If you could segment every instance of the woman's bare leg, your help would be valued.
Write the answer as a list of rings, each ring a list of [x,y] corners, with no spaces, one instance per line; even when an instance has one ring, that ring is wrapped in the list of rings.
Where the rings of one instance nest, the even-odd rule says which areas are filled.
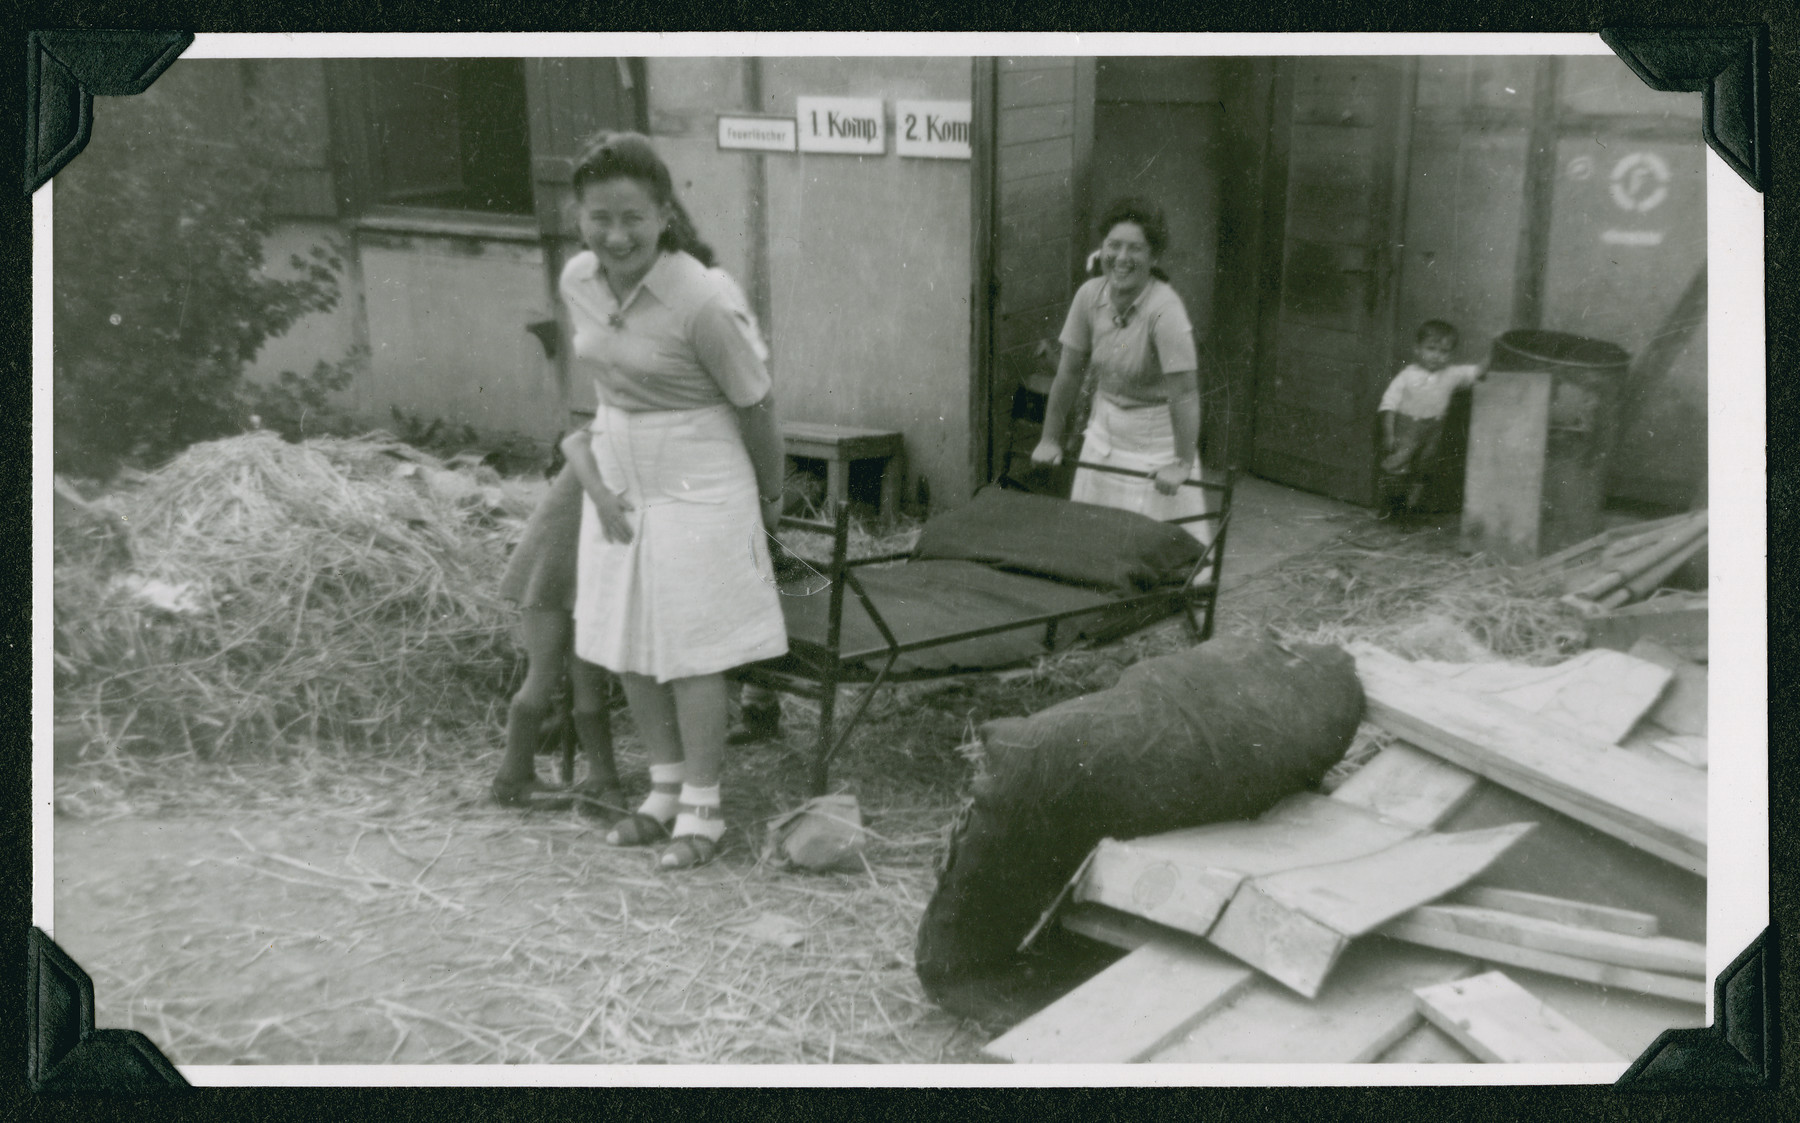
[[[614,845],[640,845],[658,840],[676,817],[685,770],[682,742],[677,722],[675,701],[670,687],[647,676],[622,672],[619,677],[650,764],[652,790],[633,817],[616,825],[607,835],[607,841]]]
[[[528,659],[526,680],[512,699],[508,709],[506,750],[495,782],[497,787],[529,787],[535,779],[535,754],[543,734],[543,726],[565,670],[572,631],[572,620],[567,612],[559,609],[529,608],[522,613],[521,632]]]
[[[598,794],[605,792],[616,794],[621,785],[615,764],[608,692],[610,675],[603,668],[572,656],[569,665],[573,702],[572,716],[577,738],[587,766],[587,774],[582,787]]]
[[[674,680],[666,685],[672,698],[679,731],[682,754],[686,764],[688,783],[704,786],[717,786],[721,773],[727,717],[725,680],[721,673]]]
[[[669,684],[677,717],[686,766],[685,780],[680,789],[678,813],[672,831],[673,841],[659,861],[664,868],[686,868],[709,862],[724,831],[719,787],[727,723],[727,695],[724,677],[718,673],[675,680]]]

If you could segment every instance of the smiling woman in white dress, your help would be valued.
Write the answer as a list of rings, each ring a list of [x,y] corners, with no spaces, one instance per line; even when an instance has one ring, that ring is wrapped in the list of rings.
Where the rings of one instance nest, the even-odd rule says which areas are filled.
[[[594,425],[563,445],[586,494],[580,538],[574,617],[577,655],[618,673],[651,764],[652,792],[635,814],[614,827],[607,840],[619,846],[668,842],[659,861],[664,868],[687,868],[712,860],[723,831],[719,787],[728,710],[724,670],[786,653],[787,641],[765,533],[778,525],[784,456],[766,367],[747,337],[729,288],[683,248],[695,235],[674,194],[668,169],[644,136],[614,132],[591,141],[572,174],[584,250],[567,263],[559,287],[574,326],[574,352],[594,369],[599,399]]]
[[[1074,296],[1060,339],[1062,353],[1049,396],[1041,438],[1031,457],[1035,464],[1052,465],[1062,462],[1064,430],[1085,378],[1096,380],[1093,408],[1082,445],[1081,460],[1148,474],[1148,479],[1079,468],[1075,476],[1070,499],[1136,511],[1164,521],[1208,512],[1206,490],[1181,486],[1182,481],[1202,479],[1199,455],[1200,404],[1193,328],[1180,297],[1161,275],[1156,263],[1167,246],[1167,225],[1160,207],[1146,200],[1127,198],[1114,203],[1101,220],[1100,275],[1085,282]],[[1196,538],[1210,542],[1212,521],[1202,520],[1183,524]]]

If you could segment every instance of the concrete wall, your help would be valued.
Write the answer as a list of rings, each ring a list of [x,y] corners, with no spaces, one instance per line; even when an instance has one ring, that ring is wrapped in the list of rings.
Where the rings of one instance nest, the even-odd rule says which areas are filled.
[[[875,157],[812,154],[767,159],[771,324],[783,413],[795,419],[897,429],[906,435],[910,475],[927,479],[932,502],[941,507],[959,504],[974,490],[969,470],[971,169],[968,161],[902,158],[893,154],[892,119],[887,154]],[[792,114],[797,96],[820,95],[883,97],[891,119],[894,98],[968,99],[972,66],[967,58],[855,59],[765,59],[762,86],[766,111]]]
[[[960,503],[969,494],[970,168],[967,161],[900,158],[892,150],[878,157],[721,151],[717,144],[716,115],[735,111],[794,116],[798,96],[860,96],[884,98],[890,120],[896,98],[969,99],[972,66],[967,58],[858,59],[794,58],[759,60],[760,76],[742,59],[652,58],[647,60],[649,127],[696,225],[727,268],[759,303],[771,349],[780,412],[790,419],[899,430],[906,436],[911,497],[921,476],[938,506]],[[755,291],[758,270],[767,280],[766,294]],[[757,244],[758,208],[767,243]]]
[[[339,276],[340,296],[338,304],[332,311],[311,314],[292,325],[284,335],[267,340],[245,373],[252,380],[271,381],[285,371],[308,374],[319,361],[337,362],[352,352],[361,337],[354,319],[362,296],[357,286],[346,233],[335,221],[294,219],[282,221],[264,240],[264,273],[278,278],[293,274],[289,259],[296,255],[306,259],[314,246],[339,246],[345,269]],[[355,394],[360,388],[354,385],[343,397],[346,408],[355,408]]]
[[[525,325],[550,315],[541,248],[536,242],[364,231],[358,237],[370,345],[369,376],[354,398],[359,413],[377,423],[387,423],[393,407],[427,421],[442,418],[492,433],[522,433],[547,440],[568,426],[554,369]]]

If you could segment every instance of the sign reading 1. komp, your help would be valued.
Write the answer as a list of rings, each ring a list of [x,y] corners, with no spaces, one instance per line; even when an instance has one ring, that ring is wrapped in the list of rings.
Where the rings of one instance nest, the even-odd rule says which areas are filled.
[[[878,98],[800,97],[796,99],[800,152],[880,155],[885,152],[885,137],[883,101]]]
[[[972,102],[897,100],[895,104],[895,137],[897,154],[903,156],[957,159],[972,159]]]

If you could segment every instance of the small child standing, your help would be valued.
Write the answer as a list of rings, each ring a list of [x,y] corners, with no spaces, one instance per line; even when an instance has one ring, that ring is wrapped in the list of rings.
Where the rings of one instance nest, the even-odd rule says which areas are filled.
[[[1379,403],[1383,443],[1382,490],[1387,516],[1417,510],[1423,500],[1434,467],[1445,418],[1455,391],[1472,385],[1484,371],[1476,364],[1450,365],[1459,339],[1456,327],[1438,319],[1423,323],[1417,332],[1413,360],[1391,382]]]

